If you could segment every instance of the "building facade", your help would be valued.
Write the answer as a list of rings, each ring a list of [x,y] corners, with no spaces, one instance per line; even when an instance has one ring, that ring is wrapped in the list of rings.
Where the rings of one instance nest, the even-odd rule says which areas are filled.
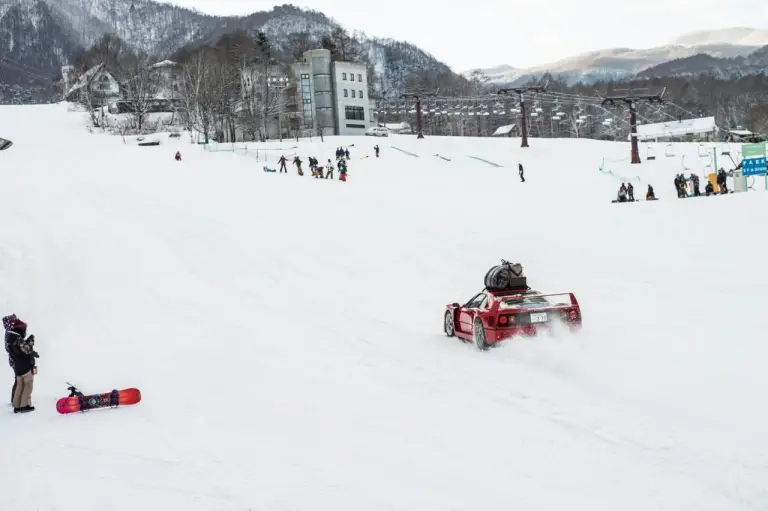
[[[365,65],[348,62],[332,61],[330,51],[325,49],[318,49],[305,52],[301,61],[294,64],[292,70],[297,81],[297,101],[300,112],[300,116],[304,129],[329,135],[362,135],[370,127],[375,125],[373,114],[375,106],[368,97],[367,69]]]
[[[116,103],[122,96],[119,82],[115,78],[102,63],[89,69],[84,73],[70,86],[64,90],[64,99],[68,101],[74,101],[88,104],[94,108],[106,106]],[[72,66],[63,66],[62,71],[63,79],[67,85],[73,80],[74,73]]]

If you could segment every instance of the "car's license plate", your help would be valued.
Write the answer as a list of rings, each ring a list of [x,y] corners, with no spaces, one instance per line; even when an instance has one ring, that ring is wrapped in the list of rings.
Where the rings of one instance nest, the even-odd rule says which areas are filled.
[[[531,313],[530,318],[531,323],[540,323],[547,322],[547,314],[548,313],[545,312],[541,313]]]

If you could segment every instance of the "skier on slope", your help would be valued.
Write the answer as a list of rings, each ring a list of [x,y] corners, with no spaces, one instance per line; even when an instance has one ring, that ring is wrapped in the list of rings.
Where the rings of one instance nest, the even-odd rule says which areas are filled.
[[[525,182],[524,174],[524,170],[522,165],[520,162],[518,165],[520,180],[521,178],[521,182]]]
[[[9,364],[13,369],[16,377],[13,389],[13,401],[14,413],[26,413],[36,410],[31,404],[31,395],[33,390],[34,376],[37,372],[35,361],[39,356],[34,349],[35,338],[33,334],[26,338],[27,324],[17,318],[14,313],[2,319],[6,331],[5,336],[5,346],[9,356]]]

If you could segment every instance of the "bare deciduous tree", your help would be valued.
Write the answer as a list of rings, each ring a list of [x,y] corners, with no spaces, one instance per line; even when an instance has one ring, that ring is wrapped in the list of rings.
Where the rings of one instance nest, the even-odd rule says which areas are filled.
[[[161,86],[159,72],[150,64],[155,60],[144,54],[140,55],[132,55],[121,64],[122,74],[121,86],[123,90],[125,100],[129,106],[129,113],[133,127],[140,133],[145,127],[146,120],[158,95]]]
[[[215,60],[212,49],[202,48],[188,58],[182,67],[182,77],[180,89],[180,96],[182,104],[181,115],[191,134],[193,129],[203,134],[205,143],[209,143],[212,127],[213,129],[216,101],[216,81],[215,70],[211,64]]]

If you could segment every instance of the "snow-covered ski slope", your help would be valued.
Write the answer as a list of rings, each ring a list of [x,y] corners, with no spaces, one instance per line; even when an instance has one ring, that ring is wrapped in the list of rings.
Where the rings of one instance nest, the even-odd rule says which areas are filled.
[[[613,164],[613,173],[642,176],[636,196],[652,181],[660,201],[611,205],[619,180],[598,171],[601,161],[627,158],[627,144],[580,140],[532,140],[530,149],[519,149],[519,140],[361,138],[299,144],[301,159],[332,157],[334,146],[353,144],[347,183],[262,172],[254,151],[206,152],[184,140],[143,148],[108,135],[87,134],[83,115],[57,106],[0,107],[0,135],[15,143],[0,155],[0,310],[27,320],[41,354],[32,414],[15,415],[6,403],[0,416],[0,507],[3,511],[124,510],[474,511],[479,510],[731,511],[768,509],[768,370],[765,255],[768,196],[765,192],[676,200],[670,181],[681,168],[680,157],[665,158],[660,144],[655,162]],[[531,285],[544,291],[574,291],[583,306],[584,332],[513,341],[485,353],[442,335],[444,304],[465,301],[481,289],[484,272],[502,258],[523,262]],[[143,402],[132,407],[59,416],[53,404],[66,393],[66,380],[91,393],[135,386],[143,391]],[[0,395],[9,396],[13,373],[2,363]],[[527,183],[518,182],[517,161],[525,165]],[[294,140],[271,144],[293,154]],[[381,145],[381,158],[372,158],[374,143]],[[469,155],[505,165],[498,169]],[[676,148],[697,154],[696,144]],[[273,167],[280,154],[267,154]]]

